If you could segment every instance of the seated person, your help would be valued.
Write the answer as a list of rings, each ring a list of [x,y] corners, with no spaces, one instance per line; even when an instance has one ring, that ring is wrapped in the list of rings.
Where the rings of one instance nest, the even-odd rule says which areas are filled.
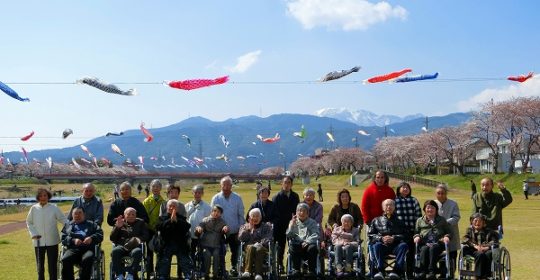
[[[246,244],[245,250],[246,254],[245,262],[246,260],[245,270],[241,277],[250,277],[252,272],[256,277],[263,274],[263,262],[266,258],[269,251],[269,242],[271,242],[273,238],[272,226],[267,223],[262,223],[262,214],[260,208],[253,208],[248,212],[249,217],[248,222],[240,227],[238,240]]]
[[[292,275],[299,275],[302,260],[308,260],[309,271],[308,276],[315,275],[316,263],[318,253],[317,242],[320,238],[320,230],[318,225],[315,220],[308,217],[309,206],[305,203],[299,203],[296,208],[296,215],[293,216],[289,224],[286,234],[287,238],[290,240],[289,245],[289,249],[291,254],[292,270]]]
[[[438,214],[438,204],[433,200],[427,200],[424,204],[423,208],[425,215],[416,221],[415,230],[415,234],[413,240],[418,247],[420,252],[420,273],[419,278],[423,278],[427,271],[426,279],[436,279],[437,265],[440,254],[444,251],[445,245],[450,242],[451,229],[445,218]]]
[[[75,279],[73,266],[78,263],[81,268],[79,274],[79,279],[84,280],[89,280],[91,276],[95,250],[95,246],[101,243],[103,239],[103,231],[96,223],[86,220],[83,208],[75,207],[71,213],[73,218],[69,223],[65,225],[62,231],[62,244],[67,247],[61,259],[62,265],[62,279],[70,280]]]
[[[403,221],[399,220],[395,212],[395,201],[391,199],[387,199],[382,202],[383,215],[375,218],[372,221],[369,228],[368,236],[370,243],[373,258],[376,266],[375,269],[378,272],[374,275],[374,279],[385,279],[384,262],[384,257],[390,254],[396,255],[395,265],[392,272],[387,276],[391,279],[400,279],[403,275],[405,269],[406,257],[408,249],[408,246],[405,241],[405,225]]]
[[[463,255],[469,255],[474,256],[475,262],[475,276],[479,279],[486,279],[490,276],[491,272],[492,249],[491,246],[497,244],[499,240],[498,232],[491,230],[486,227],[486,217],[479,213],[475,213],[470,217],[471,224],[462,240],[463,248]]]
[[[205,274],[207,278],[210,273],[210,267],[211,261],[213,258],[213,271],[215,279],[220,279],[220,272],[221,262],[224,261],[224,234],[228,233],[228,228],[222,217],[223,209],[221,206],[216,204],[212,208],[210,216],[204,218],[195,231],[200,236],[200,246],[202,247],[204,256]]]
[[[359,243],[359,228],[353,228],[354,220],[353,216],[349,214],[344,214],[341,218],[341,226],[336,226],[333,230],[331,237],[334,248],[335,254],[336,272],[338,276],[342,276],[344,273],[348,274],[352,272],[353,255],[358,249]]]
[[[159,217],[159,221],[156,227],[156,231],[161,233],[161,235],[164,241],[164,247],[162,251],[158,252],[158,263],[157,270],[159,274],[159,279],[170,279],[170,271],[172,256],[176,254],[179,264],[177,267],[178,271],[177,275],[180,275],[180,269],[184,274],[184,278],[187,279],[191,278],[192,264],[189,241],[190,237],[190,225],[186,220],[185,213],[181,214],[178,210],[179,202],[175,199],[171,199],[166,202],[167,208],[167,213],[164,215]]]
[[[133,279],[136,274],[140,269],[140,264],[142,257],[142,250],[140,244],[149,240],[149,232],[146,224],[143,219],[137,218],[136,209],[129,207],[124,210],[124,215],[120,216],[115,219],[115,224],[110,235],[110,240],[114,243],[111,254],[112,262],[112,271],[117,280],[124,280],[124,274],[127,273],[127,279]],[[134,259],[131,267],[126,267],[122,261],[124,256],[129,256]]]

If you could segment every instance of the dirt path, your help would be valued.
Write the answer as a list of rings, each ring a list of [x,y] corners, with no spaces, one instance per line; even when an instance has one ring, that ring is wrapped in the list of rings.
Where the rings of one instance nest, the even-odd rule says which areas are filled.
[[[15,222],[3,225],[0,226],[0,236],[9,233],[26,228],[26,221],[19,221]]]

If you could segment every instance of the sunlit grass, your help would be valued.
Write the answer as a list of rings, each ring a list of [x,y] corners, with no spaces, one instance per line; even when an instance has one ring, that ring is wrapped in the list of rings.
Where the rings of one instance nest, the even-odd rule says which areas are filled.
[[[509,249],[512,260],[512,279],[535,279],[540,273],[537,263],[540,262],[540,257],[538,253],[540,247],[535,238],[540,231],[540,197],[533,196],[528,200],[524,200],[522,195],[514,192],[514,202],[504,210],[504,216],[505,234],[502,243]],[[35,259],[29,235],[25,229],[0,236],[0,279],[36,279]],[[350,190],[354,201],[359,204],[363,190],[367,182],[362,183],[360,187],[348,187],[348,176],[328,176],[316,181],[312,179],[311,186],[315,188],[317,183],[321,183],[324,191],[324,223],[331,208],[336,202],[336,194],[339,189],[346,187]],[[453,188],[449,194],[449,198],[457,201],[461,210],[460,233],[464,235],[465,229],[468,225],[468,217],[471,213],[470,192],[467,185]],[[233,190],[243,197],[246,210],[255,199],[255,192],[253,184],[246,184],[242,183]],[[413,195],[417,197],[422,204],[425,200],[434,198],[434,192],[432,188],[413,185]],[[111,246],[109,239],[110,227],[104,225],[105,239],[103,246],[106,254],[107,270],[108,274]],[[190,187],[195,183],[192,182],[183,182],[180,200],[185,203],[191,199]],[[219,186],[215,184],[206,184],[204,200],[209,201],[213,195],[219,191]],[[22,213],[0,216],[0,223],[8,221],[25,220],[26,212]],[[295,180],[293,189],[301,195],[303,189],[300,180]],[[272,196],[279,190],[279,184],[272,182]],[[104,186],[105,197],[113,197]],[[134,188],[134,195],[142,200],[144,192],[139,196]],[[398,181],[391,181],[392,186],[396,185]],[[69,206],[62,206],[63,210]]]

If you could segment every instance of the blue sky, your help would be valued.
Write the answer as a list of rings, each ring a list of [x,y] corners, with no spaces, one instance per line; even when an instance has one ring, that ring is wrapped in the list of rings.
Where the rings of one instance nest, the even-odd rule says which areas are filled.
[[[168,126],[191,116],[202,116],[216,121],[248,115],[266,116],[279,113],[311,114],[322,108],[364,109],[379,114],[405,115],[419,113],[431,116],[475,109],[478,103],[525,95],[540,95],[540,79],[536,77],[520,85],[503,79],[508,76],[538,71],[540,38],[536,33],[540,26],[536,13],[540,10],[539,1],[402,1],[326,0],[239,0],[231,1],[13,1],[3,3],[0,24],[4,38],[0,53],[0,80],[31,101],[22,103],[0,93],[3,115],[0,148],[5,151],[19,150],[22,145],[28,150],[74,146],[111,131],[137,129],[143,120],[148,128]],[[351,83],[405,68],[412,68],[415,74],[431,74],[438,71],[440,81],[399,84],[373,84]],[[173,89],[158,84],[146,85],[137,83],[219,77],[230,75],[231,83],[187,92]],[[109,94],[85,85],[69,84],[85,76],[92,76],[113,83],[124,89],[136,88],[139,95],[131,97]],[[311,83],[330,71],[348,69],[358,64],[362,70],[336,82]],[[64,128],[71,128],[75,133],[66,140],[60,139]],[[18,139],[33,130],[36,135],[26,143]],[[462,80],[470,78],[495,78],[472,82]]]

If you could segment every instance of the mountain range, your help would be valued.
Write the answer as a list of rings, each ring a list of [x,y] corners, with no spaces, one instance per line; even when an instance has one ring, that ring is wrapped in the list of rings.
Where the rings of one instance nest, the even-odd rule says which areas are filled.
[[[346,108],[323,108],[315,112],[316,116],[324,117],[328,117],[340,120],[354,123],[360,126],[377,126],[382,127],[388,125],[399,123],[420,118],[425,116],[421,114],[408,115],[404,117],[393,115],[378,115],[372,112],[365,110],[350,110]]]
[[[186,169],[182,171],[231,171],[254,172],[270,166],[286,166],[301,156],[313,155],[317,148],[330,149],[341,147],[360,147],[369,151],[379,137],[421,134],[421,128],[426,125],[426,117],[420,117],[390,124],[384,127],[379,125],[361,126],[355,123],[334,118],[310,115],[294,114],[277,114],[266,117],[248,116],[216,122],[202,117],[193,117],[165,127],[150,129],[154,137],[153,141],[144,143],[140,130],[128,130],[121,136],[99,137],[83,143],[98,159],[105,157],[116,165],[129,159],[138,164],[138,157],[143,155],[145,168],[149,170],[155,167]],[[31,151],[27,158],[41,161],[50,156],[54,162],[71,162],[71,158],[88,158],[87,154],[78,146],[65,148]],[[444,116],[427,118],[429,129],[458,125],[470,119],[471,115],[467,113],[455,113]],[[274,137],[276,133],[280,133],[280,140],[274,143],[264,143],[257,138],[258,134],[265,138]],[[305,139],[293,136],[293,132],[300,132],[302,125],[305,129],[306,135]],[[122,156],[112,151],[111,144],[116,144],[126,156]],[[4,153],[4,157],[20,158],[20,152]],[[194,157],[204,160],[204,164],[194,165]],[[226,148],[219,136],[223,135],[230,144]],[[326,132],[332,133],[335,142],[330,142]],[[369,136],[359,135],[358,130],[364,130]],[[225,156],[230,160],[228,162],[215,158]],[[187,140],[183,135],[190,137],[191,146]]]

